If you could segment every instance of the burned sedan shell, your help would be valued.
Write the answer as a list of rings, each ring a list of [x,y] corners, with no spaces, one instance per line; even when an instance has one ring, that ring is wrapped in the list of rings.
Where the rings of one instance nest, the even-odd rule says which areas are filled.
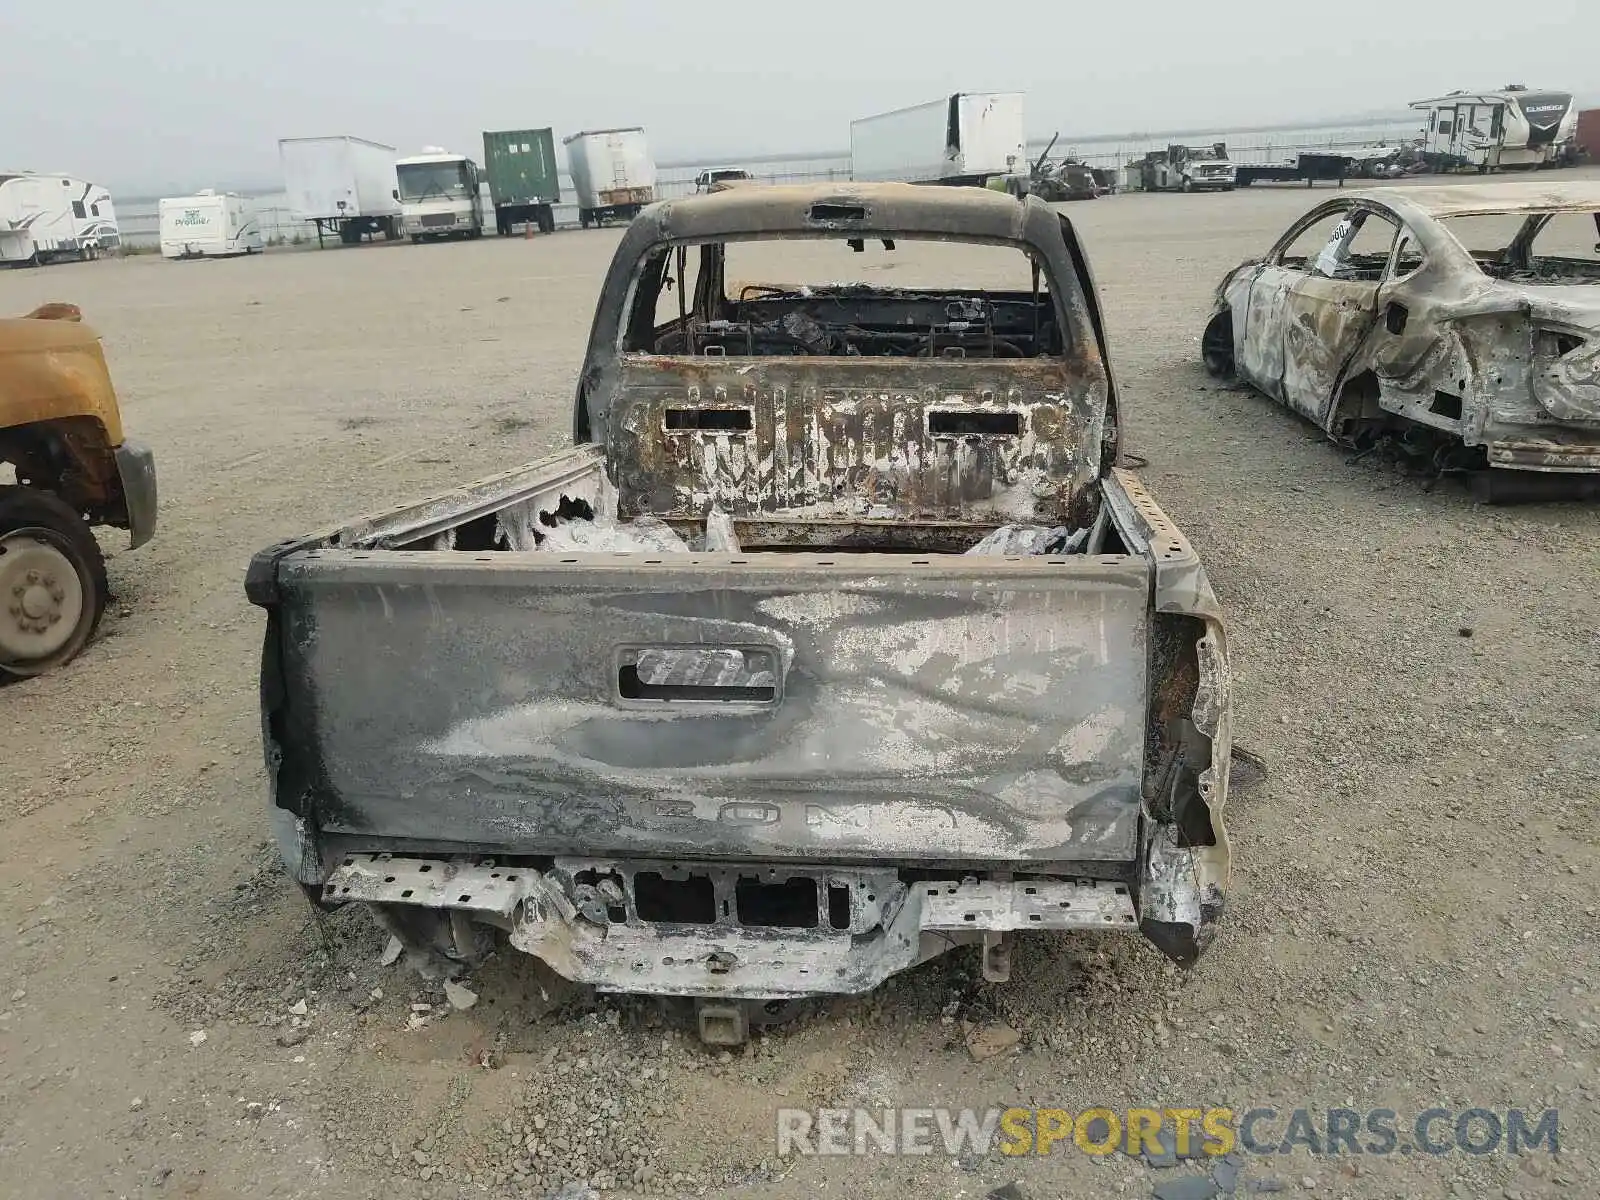
[[[1175,961],[1191,963],[1213,939],[1228,890],[1229,666],[1220,610],[1193,547],[1116,456],[1116,393],[1091,275],[1070,224],[1042,203],[975,190],[889,186],[743,189],[653,206],[624,235],[602,290],[574,406],[575,448],[523,469],[260,553],[246,588],[268,615],[261,681],[274,832],[292,875],[324,904],[370,903],[409,946],[473,960],[489,930],[573,980],[611,991],[684,995],[735,1007],[702,1012],[702,1032],[735,1041],[743,1003],[871,989],[893,973],[963,944],[980,947],[985,978],[1005,979],[1013,935],[1034,930],[1139,931]],[[754,299],[724,284],[728,243],[777,237],[979,242],[1026,255],[1031,288],[767,286]],[[1074,548],[972,556],[980,540],[1018,522],[1072,535]],[[609,536],[654,529],[648,551],[551,537],[584,522]],[[692,300],[685,285],[689,254],[700,255]],[[712,521],[736,546],[711,547]]]
[[[1239,378],[1298,412],[1342,444],[1364,447],[1384,438],[1431,457],[1434,466],[1550,473],[1600,473],[1600,260],[1535,254],[1536,241],[1555,218],[1583,217],[1600,244],[1600,184],[1542,182],[1377,189],[1340,197],[1309,211],[1262,259],[1247,261],[1222,280],[1202,342],[1202,355],[1211,373]],[[1502,249],[1469,251],[1447,226],[1453,219],[1503,217],[1519,230]],[[1338,217],[1326,244],[1302,256],[1292,252],[1302,234]],[[1386,254],[1362,254],[1354,248],[1376,229],[1389,238]]]

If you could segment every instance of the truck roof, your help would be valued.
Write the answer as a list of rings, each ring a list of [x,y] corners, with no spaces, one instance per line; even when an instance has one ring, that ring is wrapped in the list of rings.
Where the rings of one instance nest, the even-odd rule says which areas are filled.
[[[468,160],[468,156],[463,154],[447,153],[431,153],[405,157],[396,160],[396,166],[441,163],[454,163]]]
[[[662,236],[671,239],[712,239],[720,236],[757,237],[789,233],[814,234],[900,233],[1019,240],[1023,232],[1025,207],[1009,194],[980,188],[918,186],[904,183],[837,183],[743,188],[664,201],[652,206],[640,220],[653,218]],[[860,217],[847,213],[849,209],[864,210]]]

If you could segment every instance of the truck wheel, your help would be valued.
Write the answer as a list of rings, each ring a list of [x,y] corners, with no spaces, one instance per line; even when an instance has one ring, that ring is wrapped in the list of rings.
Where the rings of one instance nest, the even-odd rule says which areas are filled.
[[[549,208],[542,208],[538,214],[538,225],[540,232],[548,235],[555,231],[555,221],[553,213]]]
[[[108,593],[103,556],[89,527],[79,514],[54,495],[26,487],[0,487],[0,675],[37,676],[70,660],[87,644],[103,612]]]

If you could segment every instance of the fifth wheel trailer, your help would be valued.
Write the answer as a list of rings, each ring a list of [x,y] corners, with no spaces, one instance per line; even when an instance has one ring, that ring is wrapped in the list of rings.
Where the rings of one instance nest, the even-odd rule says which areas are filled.
[[[531,224],[544,233],[554,232],[555,224],[553,207],[561,199],[553,133],[550,127],[520,130],[488,131],[483,132],[483,162],[495,215],[497,233],[508,236],[516,224]]]
[[[161,199],[158,206],[161,254],[170,260],[255,254],[263,248],[263,241],[253,203],[236,193],[220,193],[208,189],[194,195]]]
[[[88,260],[120,246],[119,228],[109,192],[105,187],[62,175],[23,172],[0,174],[0,264],[30,267],[62,259]]]
[[[1023,93],[958,93],[940,100],[860,119],[851,124],[852,178],[858,182],[900,182],[984,185],[993,176],[1026,172],[1029,164],[1025,146]]]
[[[1498,91],[1477,93],[1455,92],[1436,98],[1412,102],[1411,107],[1428,114],[1423,133],[1425,151],[1476,167],[1481,174],[1499,170],[1549,166],[1562,162],[1575,140],[1578,116],[1571,94],[1512,85]]]
[[[655,199],[656,165],[650,156],[642,127],[622,128],[580,132],[563,139],[579,208],[580,226],[600,225],[609,219],[631,219]]]
[[[298,219],[315,223],[320,247],[325,234],[336,233],[344,244],[358,244],[364,236],[380,234],[391,240],[401,236],[402,218],[395,164],[395,148],[349,136],[280,139],[280,157],[290,208]]]

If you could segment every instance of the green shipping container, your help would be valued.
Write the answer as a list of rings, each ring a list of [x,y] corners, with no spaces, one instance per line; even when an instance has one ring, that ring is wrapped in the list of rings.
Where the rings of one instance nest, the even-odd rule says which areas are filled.
[[[493,202],[496,206],[557,203],[561,197],[552,129],[548,128],[506,131],[485,131],[483,135],[484,163]]]

